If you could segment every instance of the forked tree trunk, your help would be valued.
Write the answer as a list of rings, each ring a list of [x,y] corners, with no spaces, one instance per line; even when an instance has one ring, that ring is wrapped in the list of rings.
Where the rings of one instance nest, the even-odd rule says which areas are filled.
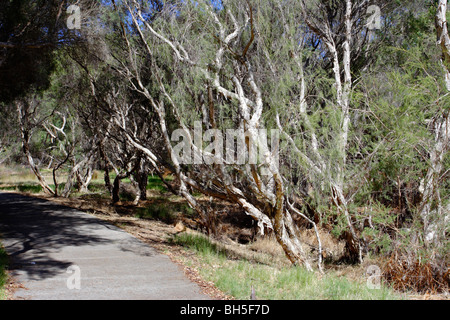
[[[93,164],[91,160],[92,159],[88,159],[86,165],[85,172],[81,172],[82,168],[81,168],[75,172],[76,177],[77,179],[79,192],[84,193],[85,193],[89,192],[88,188],[93,176]]]
[[[37,178],[40,186],[42,187],[44,192],[50,195],[56,196],[55,191],[50,187],[41,173],[38,166],[35,163],[33,157],[31,153],[29,144],[31,137],[31,129],[27,129],[27,124],[29,120],[28,118],[29,116],[27,110],[24,109],[24,107],[20,101],[16,101],[16,106],[18,114],[18,119],[20,124],[22,143],[22,148],[25,155],[26,156],[31,169]]]
[[[57,195],[53,189],[49,186],[45,179],[40,172],[39,168],[38,167],[35,163],[30,151],[29,146],[28,138],[24,138],[23,145],[23,150],[26,156],[31,169],[37,178],[40,185],[43,189],[44,192],[50,195],[56,196]]]

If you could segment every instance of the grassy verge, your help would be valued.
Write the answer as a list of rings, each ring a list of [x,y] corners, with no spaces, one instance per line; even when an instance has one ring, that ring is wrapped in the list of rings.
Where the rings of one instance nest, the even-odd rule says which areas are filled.
[[[6,291],[5,286],[7,283],[8,276],[6,272],[7,267],[8,263],[8,257],[6,252],[0,242],[0,300],[5,300],[6,298]]]
[[[43,192],[42,188],[38,183],[36,176],[30,170],[27,166],[12,166],[8,167],[0,165],[0,190],[9,191],[20,192],[32,194],[39,194]],[[98,170],[94,170],[91,183],[88,188],[89,192],[99,198],[109,198],[111,194],[105,189],[104,175],[104,171]],[[167,188],[158,176],[149,174],[148,179],[147,190],[159,193],[163,193],[168,192]],[[59,194],[64,188],[68,173],[62,170],[57,176]],[[41,173],[49,184],[50,188],[54,189],[52,170],[42,168]],[[121,201],[130,201],[134,200],[135,195],[129,192],[123,191],[120,195]],[[74,198],[84,195],[78,191],[74,187],[70,196]],[[132,182],[128,177],[120,181],[123,184],[129,184]],[[109,176],[111,182],[115,180],[116,174],[112,171]],[[171,181],[174,177],[168,176],[166,180]]]
[[[39,185],[29,184],[17,184],[19,185],[12,186],[0,187],[0,190],[11,191],[15,191],[27,193],[38,193],[42,192],[43,188]],[[52,186],[51,184],[50,187],[54,188],[53,184]]]
[[[191,255],[186,255],[184,263],[196,268],[201,276],[207,281],[211,281],[222,291],[238,299],[249,299],[252,285],[254,287],[258,299],[269,300],[391,300],[402,299],[402,297],[383,284],[380,289],[369,289],[364,281],[352,281],[329,270],[325,275],[309,272],[301,267],[284,266],[278,267],[273,265],[256,263],[245,259],[234,259],[228,255],[227,251],[203,236],[184,233],[175,236],[170,240],[174,244],[182,246],[187,250],[193,253],[198,257],[198,261],[190,260]]]

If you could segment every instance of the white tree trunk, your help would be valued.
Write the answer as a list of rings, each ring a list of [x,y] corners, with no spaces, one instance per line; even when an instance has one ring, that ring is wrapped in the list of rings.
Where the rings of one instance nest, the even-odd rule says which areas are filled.
[[[429,244],[441,240],[445,235],[445,225],[450,213],[445,209],[440,196],[439,188],[443,169],[444,156],[450,149],[450,126],[449,111],[447,107],[439,116],[432,120],[432,131],[434,134],[433,146],[429,152],[429,165],[427,173],[422,184],[422,200],[419,206],[419,211],[424,223],[424,236],[425,242]],[[436,26],[438,43],[442,50],[442,59],[441,61],[444,73],[444,80],[446,84],[447,90],[450,94],[450,37],[448,31],[446,16],[447,10],[447,0],[440,0],[438,6],[436,17]],[[438,231],[444,229],[443,233]]]
[[[225,60],[224,55],[233,41],[242,35],[243,30],[247,26],[253,30],[253,9],[248,1],[249,10],[244,10],[245,22],[241,24],[229,9],[224,9],[228,26],[223,25],[216,12],[210,8],[211,4],[205,1],[205,9],[212,18],[218,30],[218,35],[220,43],[215,55],[215,59],[209,64],[215,66],[211,69],[205,65],[196,65],[180,42],[155,30],[143,17],[139,4],[134,1],[126,3],[131,14],[131,18],[143,42],[147,52],[151,57],[153,53],[145,35],[141,30],[144,26],[148,31],[147,36],[153,37],[165,43],[172,51],[177,60],[183,63],[189,68],[193,67],[202,72],[215,90],[224,96],[237,102],[239,114],[241,118],[241,128],[248,133],[246,144],[248,150],[251,145],[258,146],[262,145],[258,130],[261,129],[261,116],[264,108],[261,91],[256,82],[250,66],[242,59],[234,62],[235,74],[229,74],[233,89],[225,88],[219,75]],[[241,190],[234,185],[223,165],[211,165],[209,169],[211,173],[218,172],[222,190],[227,194],[219,193],[219,195],[240,205],[251,216],[257,220],[261,230],[265,227],[273,228],[279,242],[292,262],[303,265],[310,271],[311,266],[299,240],[299,235],[284,202],[285,192],[281,176],[278,171],[276,157],[269,152],[265,152],[264,168],[269,172],[271,179],[267,179],[270,183],[265,183],[261,177],[255,165],[246,165],[249,174],[245,178],[250,190]],[[128,68],[127,74],[133,74],[136,81],[131,85],[148,99],[159,117],[159,125],[164,138],[164,144],[168,151],[177,176],[180,182],[180,194],[185,197],[189,204],[208,220],[207,215],[188,191],[187,183],[198,188],[198,184],[187,177],[172,147],[165,121],[165,106],[159,101],[155,101],[143,85],[138,73]],[[206,152],[199,147],[185,126],[178,111],[179,107],[175,104],[156,71],[154,75],[159,83],[160,90],[169,104],[181,128],[185,131],[188,142],[195,154],[203,158],[213,158],[218,156]],[[255,198],[264,203],[267,209],[261,211],[262,204],[254,205]],[[240,74],[240,68],[247,70],[244,80]],[[129,41],[127,40],[128,47],[130,52],[130,59],[133,59],[132,49]],[[147,155],[151,157],[152,152],[143,146],[139,146],[142,150],[148,150]],[[134,138],[130,137],[136,147],[140,144]],[[213,117],[209,117],[210,125],[214,127]],[[206,189],[199,187],[199,191],[209,194]],[[220,163],[226,163],[226,159],[221,159]],[[245,47],[249,48],[252,40]],[[245,196],[250,192],[252,197]],[[245,56],[246,48],[241,56]]]
[[[38,166],[35,163],[32,155],[30,149],[29,144],[31,137],[32,129],[28,128],[30,119],[27,108],[23,105],[24,103],[20,101],[16,101],[16,108],[17,108],[21,132],[22,144],[23,151],[27,159],[31,169],[37,178],[39,183],[43,189],[44,192],[51,195],[55,195],[55,191],[49,186],[44,177],[41,173]]]

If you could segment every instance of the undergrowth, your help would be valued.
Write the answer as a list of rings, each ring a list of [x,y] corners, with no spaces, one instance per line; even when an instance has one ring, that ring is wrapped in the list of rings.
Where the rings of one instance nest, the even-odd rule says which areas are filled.
[[[200,274],[205,280],[213,282],[222,291],[238,299],[249,299],[252,287],[254,288],[258,299],[273,300],[394,300],[403,298],[383,283],[379,289],[369,289],[365,281],[352,281],[329,270],[325,275],[307,271],[304,267],[293,266],[278,267],[274,265],[257,263],[244,259],[236,259],[218,244],[212,243],[206,236],[184,233],[173,236],[170,242],[184,247],[188,251],[196,253],[199,258],[198,263],[186,258],[185,264],[196,266]]]

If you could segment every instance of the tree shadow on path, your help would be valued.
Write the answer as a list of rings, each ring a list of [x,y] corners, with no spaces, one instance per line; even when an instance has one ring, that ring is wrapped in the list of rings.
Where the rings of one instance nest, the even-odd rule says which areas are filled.
[[[57,205],[48,201],[28,197],[11,193],[0,193],[0,238],[10,258],[9,270],[25,272],[30,280],[36,280],[48,278],[66,271],[73,263],[72,261],[55,259],[53,255],[64,248],[74,246],[93,246],[110,243],[115,240],[100,230],[111,227],[97,219],[86,214],[81,214],[73,209]]]

